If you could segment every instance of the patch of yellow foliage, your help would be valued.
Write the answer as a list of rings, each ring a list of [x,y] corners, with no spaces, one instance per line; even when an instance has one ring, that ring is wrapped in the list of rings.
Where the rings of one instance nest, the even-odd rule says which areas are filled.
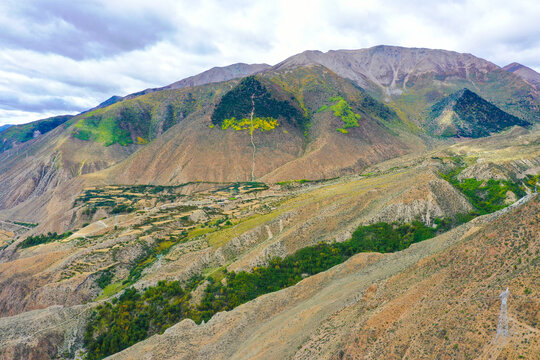
[[[238,131],[244,130],[248,130],[251,134],[255,129],[259,129],[261,131],[267,131],[275,129],[279,125],[276,119],[269,117],[260,118],[258,117],[253,118],[253,125],[250,119],[246,118],[239,120],[233,117],[234,118],[226,119],[224,120],[221,126],[224,131],[230,127]]]
[[[143,138],[138,136],[136,139],[136,144],[148,144],[148,140],[147,140]]]

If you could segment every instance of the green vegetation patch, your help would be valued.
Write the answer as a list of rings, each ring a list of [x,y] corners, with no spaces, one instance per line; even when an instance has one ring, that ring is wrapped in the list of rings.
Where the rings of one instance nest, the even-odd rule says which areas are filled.
[[[76,138],[86,141],[93,141],[101,143],[105,146],[109,146],[116,143],[125,146],[133,143],[130,132],[127,129],[121,128],[115,117],[111,116],[104,117],[101,115],[91,115],[75,123],[72,135]],[[130,118],[132,113],[128,110],[121,113]]]
[[[0,152],[10,149],[15,143],[23,143],[32,139],[39,134],[42,135],[50,131],[63,124],[73,117],[69,115],[64,116],[58,116],[36,121],[26,124],[12,126],[0,133]]]
[[[323,105],[316,111],[317,113],[329,110],[333,111],[333,115],[339,118],[343,121],[343,128],[337,128],[336,130],[342,133],[346,134],[348,133],[347,128],[360,127],[358,122],[361,118],[361,114],[354,113],[348,102],[340,96],[336,96],[328,99],[328,101],[334,103],[331,105]]]
[[[160,281],[157,286],[151,287],[142,292],[131,288],[127,289],[118,299],[114,299],[112,303],[105,303],[97,307],[87,326],[84,338],[84,343],[87,351],[87,360],[101,359],[124,349],[154,334],[163,332],[172,325],[187,317],[190,309],[189,305],[190,293],[198,283],[199,279],[193,280],[183,289],[177,281],[170,282]]]
[[[251,135],[255,129],[259,129],[261,132],[268,131],[275,129],[279,124],[277,120],[271,117],[265,118],[254,117],[253,120],[246,118],[239,120],[233,117],[229,119],[225,119],[220,127],[224,130],[231,128],[238,131],[244,130],[248,130]]]
[[[135,211],[135,209],[133,206],[123,203],[125,204],[120,204],[115,206],[111,211],[112,214],[127,213],[129,213]]]
[[[19,247],[26,248],[55,241],[64,239],[72,235],[73,233],[71,230],[62,234],[58,234],[55,232],[45,234],[30,236],[28,237],[19,244]]]
[[[99,359],[119,351],[164,330],[185,318],[189,318],[198,323],[209,320],[217,312],[230,310],[263,294],[276,291],[294,285],[306,277],[325,271],[338,264],[342,263],[355,254],[370,251],[392,252],[402,250],[414,243],[433,237],[441,229],[428,227],[417,220],[409,224],[394,224],[380,223],[359,227],[348,241],[336,243],[322,243],[302,249],[284,258],[272,258],[267,266],[253,268],[253,272],[227,272],[225,267],[207,270],[206,275],[209,283],[200,304],[189,304],[190,294],[203,278],[192,279],[183,289],[177,281],[167,282],[162,281],[156,286],[140,291],[131,288],[127,290],[117,299],[99,306],[88,322],[84,338],[85,347],[88,351],[88,360]],[[220,282],[225,277],[226,283]]]
[[[39,225],[37,224],[39,223],[32,223],[17,221],[13,221],[13,223],[19,225],[27,227],[31,227],[33,228]]]
[[[102,289],[104,289],[109,285],[110,285],[112,280],[114,276],[114,273],[109,269],[107,269],[100,272],[96,281],[97,285]]]
[[[110,297],[116,294],[128,286],[120,282],[116,282],[118,283],[113,283],[106,286],[103,290],[102,294],[94,300],[98,301],[109,298]]]
[[[490,179],[486,181],[473,179],[475,178],[458,179],[458,175],[467,167],[462,163],[461,159],[456,159],[458,166],[446,174],[441,174],[442,177],[449,182],[467,197],[475,209],[471,214],[474,216],[489,214],[502,209],[509,205],[506,201],[507,195],[510,190],[518,198],[525,196],[526,194],[524,187],[514,182],[506,180],[498,180]],[[527,177],[531,185],[536,183],[533,177]]]
[[[473,92],[465,88],[446,97],[432,106],[428,117],[431,121],[429,128],[432,133],[444,137],[461,136],[477,138],[478,137],[489,136],[491,133],[500,131],[513,125],[526,126],[531,124],[505,112],[496,106],[482,98]]]

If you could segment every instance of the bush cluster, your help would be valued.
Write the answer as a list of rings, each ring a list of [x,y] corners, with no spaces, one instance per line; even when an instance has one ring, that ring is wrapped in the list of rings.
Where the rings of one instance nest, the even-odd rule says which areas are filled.
[[[55,232],[49,232],[45,234],[30,236],[28,237],[19,244],[19,247],[26,248],[37,245],[51,242],[64,239],[68,237],[73,234],[72,230],[62,234],[58,234]]]

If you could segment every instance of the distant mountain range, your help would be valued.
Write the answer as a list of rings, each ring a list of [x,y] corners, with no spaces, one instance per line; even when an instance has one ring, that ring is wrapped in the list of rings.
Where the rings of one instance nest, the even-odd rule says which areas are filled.
[[[514,125],[525,126],[540,120],[540,91],[522,78],[523,68],[505,70],[490,62],[471,55],[449,51],[389,46],[377,46],[361,50],[307,51],[293,56],[273,66],[262,64],[235,64],[225,67],[217,67],[161,88],[149,89],[122,97],[113,97],[92,110],[73,117],[59,117],[12,128],[0,134],[1,149],[5,150],[0,162],[0,210],[16,207],[23,213],[35,208],[30,199],[48,194],[68,180],[80,177],[80,186],[86,186],[96,181],[103,183],[148,183],[168,185],[200,180],[211,181],[247,181],[260,180],[272,182],[295,179],[320,179],[355,173],[372,164],[425,148],[449,138],[486,136]],[[23,159],[6,150],[12,148],[34,155]],[[46,171],[48,179],[34,175]]]
[[[263,64],[253,64],[237,63],[223,67],[215,67],[196,75],[186,78],[163,87],[148,89],[124,96],[113,96],[97,106],[95,109],[102,108],[123,100],[132,98],[153,92],[165,90],[181,89],[181,88],[198,86],[216,82],[226,81],[251,75],[269,68],[271,65]]]

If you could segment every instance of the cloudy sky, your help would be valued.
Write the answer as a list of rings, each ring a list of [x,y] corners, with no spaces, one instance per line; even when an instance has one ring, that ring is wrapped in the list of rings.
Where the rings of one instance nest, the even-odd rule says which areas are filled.
[[[21,123],[60,114],[73,114],[92,107],[114,95],[123,95],[151,87],[163,86],[215,66],[222,66],[237,62],[274,64],[292,55],[308,49],[322,50],[363,48],[381,44],[445,49],[472,53],[502,66],[515,61],[540,71],[540,0],[501,1],[497,0],[447,1],[413,0],[350,1],[240,0],[225,1],[131,0],[1,0],[0,8],[0,124]]]

